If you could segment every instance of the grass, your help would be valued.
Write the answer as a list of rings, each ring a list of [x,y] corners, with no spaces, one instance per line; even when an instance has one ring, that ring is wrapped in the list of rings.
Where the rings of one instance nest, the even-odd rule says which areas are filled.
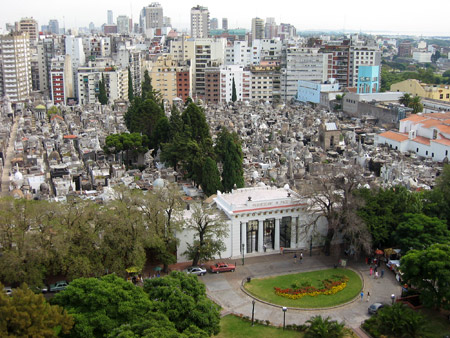
[[[252,279],[250,283],[246,283],[244,286],[246,290],[259,299],[282,306],[305,308],[315,308],[330,307],[345,303],[353,299],[359,294],[362,287],[362,282],[360,276],[352,270],[339,268],[337,269],[330,269],[301,273],[284,275],[280,276],[260,279]],[[274,287],[285,288],[291,288],[294,283],[300,284],[305,281],[309,282],[313,286],[320,286],[322,280],[332,277],[334,275],[346,275],[349,279],[346,288],[332,295],[305,296],[299,299],[289,299],[275,294]]]
[[[258,324],[256,324],[252,327],[250,322],[244,320],[233,315],[227,315],[220,320],[221,331],[218,335],[213,337],[222,338],[232,338],[251,337],[266,338],[264,337],[273,338],[280,338],[303,337],[303,333],[288,330],[284,330],[280,328]]]

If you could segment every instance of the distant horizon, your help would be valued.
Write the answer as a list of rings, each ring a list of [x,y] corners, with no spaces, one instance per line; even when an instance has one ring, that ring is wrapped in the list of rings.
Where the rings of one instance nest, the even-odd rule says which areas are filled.
[[[346,0],[344,4],[329,0],[318,0],[314,2],[303,3],[284,0],[279,0],[275,7],[271,1],[265,0],[259,0],[257,4],[253,1],[228,0],[225,4],[211,0],[206,0],[193,2],[182,0],[159,0],[163,10],[163,15],[170,18],[172,26],[180,31],[190,30],[190,9],[197,4],[208,8],[210,13],[210,19],[217,18],[220,29],[222,18],[227,18],[229,28],[244,28],[250,30],[252,18],[259,17],[265,20],[269,17],[274,19],[277,24],[284,23],[292,24],[299,31],[339,31],[345,33],[352,33],[363,32],[369,34],[381,33],[385,35],[437,36],[450,37],[450,28],[447,17],[450,10],[450,0],[435,0],[432,7],[421,6],[417,0],[379,0],[376,5],[363,8],[358,0]],[[132,19],[134,24],[139,22],[139,14],[142,8],[152,2],[148,0],[130,0],[126,2],[112,2],[104,0],[91,1],[81,0],[74,2],[55,2],[51,0],[43,0],[37,1],[23,0],[9,3],[3,7],[0,17],[0,27],[6,32],[6,23],[14,24],[24,17],[32,17],[36,19],[40,30],[42,25],[48,25],[49,20],[54,19],[58,20],[60,28],[75,28],[88,27],[91,21],[97,28],[107,22],[107,11],[112,9],[114,23],[118,15],[126,15]]]

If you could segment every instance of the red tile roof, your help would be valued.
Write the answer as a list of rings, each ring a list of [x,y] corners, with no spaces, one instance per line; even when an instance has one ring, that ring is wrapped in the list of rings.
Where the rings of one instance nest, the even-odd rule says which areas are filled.
[[[440,132],[447,134],[450,134],[450,126],[444,125],[441,124],[441,125],[436,126],[436,128],[440,130]]]
[[[440,139],[435,139],[431,141],[434,142],[447,146],[450,146],[450,139],[444,138]]]
[[[64,135],[64,137],[62,138],[67,139],[75,139],[78,137],[75,135]]]
[[[418,136],[411,141],[413,141],[426,145],[430,145],[430,140],[431,139],[420,136]]]
[[[382,137],[399,142],[404,142],[402,141],[408,140],[408,135],[405,133],[400,133],[391,131],[387,131],[378,135],[378,136]]]

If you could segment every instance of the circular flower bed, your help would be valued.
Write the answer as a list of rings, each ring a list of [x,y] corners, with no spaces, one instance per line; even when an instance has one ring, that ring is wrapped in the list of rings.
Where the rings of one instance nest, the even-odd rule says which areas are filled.
[[[335,294],[345,288],[349,279],[345,276],[334,275],[332,279],[326,279],[322,281],[323,287],[319,288],[309,285],[304,286],[299,288],[290,288],[282,289],[274,286],[275,294],[280,296],[292,299],[299,299],[305,296],[331,295]]]

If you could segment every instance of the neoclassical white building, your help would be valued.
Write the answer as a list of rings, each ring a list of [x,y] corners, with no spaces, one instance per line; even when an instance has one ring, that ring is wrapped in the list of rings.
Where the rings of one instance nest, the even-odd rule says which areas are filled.
[[[293,249],[309,249],[312,241],[312,246],[323,245],[323,239],[327,232],[327,223],[325,218],[321,217],[314,227],[310,224],[314,218],[318,218],[307,207],[307,202],[287,186],[283,188],[265,186],[237,189],[229,193],[219,193],[214,199],[215,206],[219,213],[224,213],[227,219],[228,235],[224,240],[226,248],[220,255],[221,258],[234,258],[241,257],[243,253],[247,255],[257,255],[272,252],[280,252],[280,248]],[[185,250],[187,243],[191,243],[193,234],[185,231],[179,236],[180,242],[178,250],[178,261],[187,260],[182,254]]]

